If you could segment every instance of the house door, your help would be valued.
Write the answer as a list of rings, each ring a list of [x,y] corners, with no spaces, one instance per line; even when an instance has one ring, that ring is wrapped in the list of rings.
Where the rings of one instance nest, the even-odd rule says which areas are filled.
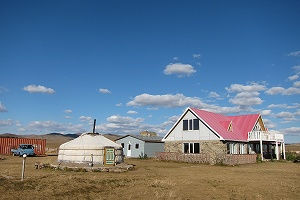
[[[131,157],[131,143],[129,141],[127,148],[127,157]]]
[[[105,159],[105,164],[108,165],[113,165],[115,164],[114,159],[115,161],[115,155],[114,148],[105,148],[105,157],[104,155]]]

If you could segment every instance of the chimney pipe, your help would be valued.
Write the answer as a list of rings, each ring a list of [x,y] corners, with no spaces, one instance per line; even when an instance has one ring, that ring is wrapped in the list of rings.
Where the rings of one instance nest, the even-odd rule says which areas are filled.
[[[93,135],[95,132],[96,120],[95,118],[94,120],[93,131]]]

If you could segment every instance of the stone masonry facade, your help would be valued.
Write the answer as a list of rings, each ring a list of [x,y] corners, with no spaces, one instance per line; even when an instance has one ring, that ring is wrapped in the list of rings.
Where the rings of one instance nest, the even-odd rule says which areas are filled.
[[[183,144],[186,143],[200,143],[200,154],[191,154],[188,156],[184,156],[184,159],[187,161],[186,159],[190,160],[190,162],[196,162],[192,160],[197,160],[202,159],[201,163],[202,162],[208,163],[215,164],[221,161],[226,154],[227,152],[227,148],[226,144],[221,141],[206,141],[193,140],[189,141],[177,141],[165,142],[164,151],[174,153],[183,154]]]
[[[227,154],[227,143],[220,141],[213,140],[215,141],[196,141],[190,140],[192,141],[179,141],[165,142],[164,150],[165,152],[157,154],[157,158],[160,160],[169,160],[187,162],[197,163],[224,164],[231,165],[251,163],[256,163],[256,155],[242,154],[244,155],[237,155]],[[183,143],[200,143],[200,154],[183,154]]]
[[[226,143],[221,142],[223,141],[218,141],[216,140],[212,141],[206,140],[208,141],[190,140],[192,141],[169,141],[165,142],[164,151],[165,152],[172,152],[183,153],[183,143],[200,143],[200,152],[206,154],[226,154],[227,152],[227,148]]]

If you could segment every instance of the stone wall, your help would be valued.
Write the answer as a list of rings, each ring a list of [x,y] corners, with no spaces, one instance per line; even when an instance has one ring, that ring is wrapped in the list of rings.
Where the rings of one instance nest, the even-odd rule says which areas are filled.
[[[252,163],[256,163],[256,156],[255,154],[248,155],[250,154],[238,155],[227,154],[219,155],[207,154],[203,153],[197,154],[186,154],[174,152],[160,152],[156,154],[156,158],[159,160],[170,161],[185,162],[192,163],[197,163],[216,164],[235,165]]]
[[[255,154],[243,154],[237,155],[231,154],[227,154],[227,156],[226,154],[222,163],[226,165],[236,165],[243,164],[256,163],[256,159],[257,155]]]
[[[229,165],[233,165],[249,163],[256,163],[256,154],[252,155],[244,154],[239,155],[233,154],[227,154],[227,145],[221,141],[216,140],[214,141],[172,141],[165,142],[164,148],[165,152],[156,154],[159,160],[169,160],[185,162],[197,163],[224,164]],[[200,143],[200,154],[183,154],[183,143]],[[244,152],[247,152],[247,144],[244,147]]]
[[[169,142],[171,141],[165,142],[164,149],[165,152],[172,152],[183,153],[183,143],[200,143],[200,151],[201,153],[210,154],[226,154],[227,152],[227,148],[226,144],[221,141],[216,140],[214,141],[201,141],[197,140],[199,141],[175,141]]]

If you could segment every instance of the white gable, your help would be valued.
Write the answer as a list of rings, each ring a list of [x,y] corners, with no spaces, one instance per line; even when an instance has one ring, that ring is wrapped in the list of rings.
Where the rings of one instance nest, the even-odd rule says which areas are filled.
[[[183,130],[183,120],[198,119],[189,109],[184,116],[180,116],[183,118],[178,122],[175,122],[178,124],[171,128],[171,133],[170,130],[163,140],[164,141],[181,141],[186,140],[184,141],[197,140],[219,140],[219,138],[203,123],[202,123],[200,119],[199,126],[199,130]]]

